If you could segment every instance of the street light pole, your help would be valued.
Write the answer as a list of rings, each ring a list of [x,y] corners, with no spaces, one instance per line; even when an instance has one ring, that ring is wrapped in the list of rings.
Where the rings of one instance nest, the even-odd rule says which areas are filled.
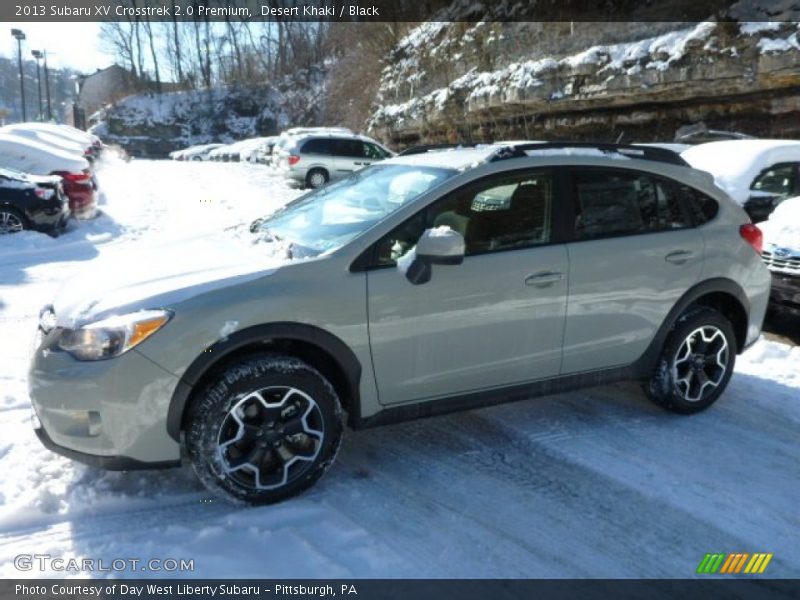
[[[20,91],[21,99],[22,117],[23,121],[27,121],[24,84],[24,75],[22,59],[21,41],[26,39],[25,33],[18,29],[11,29],[12,36],[14,36],[18,43],[18,57],[20,81]]]
[[[44,66],[45,82],[47,105],[47,115],[48,121],[52,121],[52,114],[51,101],[49,81],[49,74],[47,60],[47,51],[45,50],[43,51],[44,57]]]
[[[42,57],[42,52],[38,50],[32,50],[31,53],[34,58],[35,58],[37,66],[37,74],[38,96],[38,120],[43,121],[42,89],[41,82],[41,78],[40,61]]]

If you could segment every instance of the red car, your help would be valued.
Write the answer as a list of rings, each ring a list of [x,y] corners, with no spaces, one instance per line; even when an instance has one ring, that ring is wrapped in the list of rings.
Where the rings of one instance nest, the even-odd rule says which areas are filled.
[[[85,219],[94,218],[97,214],[97,182],[88,168],[80,172],[74,173],[59,171],[53,171],[53,175],[58,175],[62,177],[64,191],[69,199],[69,203],[70,209],[73,215],[80,219]]]

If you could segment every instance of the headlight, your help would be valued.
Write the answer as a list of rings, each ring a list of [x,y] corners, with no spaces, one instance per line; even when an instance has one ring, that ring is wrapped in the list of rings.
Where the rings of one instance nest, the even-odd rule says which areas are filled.
[[[61,349],[66,351],[79,360],[85,361],[100,360],[115,357],[135,347],[161,328],[172,317],[169,312],[161,310],[149,310],[108,318],[77,329],[63,329],[58,344]]]

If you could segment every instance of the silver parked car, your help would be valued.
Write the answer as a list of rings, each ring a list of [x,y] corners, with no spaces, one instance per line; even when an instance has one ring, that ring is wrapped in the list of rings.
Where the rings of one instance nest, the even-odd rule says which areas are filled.
[[[331,181],[343,178],[360,169],[393,156],[393,152],[371,138],[355,134],[341,133],[312,133],[291,138],[280,148],[277,165],[278,169],[287,177],[310,188],[318,188]]]
[[[40,313],[40,340],[28,375],[35,431],[48,448],[75,459],[114,470],[179,465],[183,451],[207,487],[228,497],[257,503],[278,501],[307,489],[329,468],[340,446],[345,422],[356,429],[626,379],[641,380],[645,394],[660,406],[678,413],[696,413],[714,404],[729,382],[737,355],[758,339],[770,291],[770,276],[760,257],[761,235],[742,210],[704,173],[689,168],[677,154],[659,148],[535,144],[415,154],[386,160],[298,198],[251,228],[260,244],[214,244],[211,252],[176,246],[174,262],[163,248],[122,268],[117,260],[87,271]]]

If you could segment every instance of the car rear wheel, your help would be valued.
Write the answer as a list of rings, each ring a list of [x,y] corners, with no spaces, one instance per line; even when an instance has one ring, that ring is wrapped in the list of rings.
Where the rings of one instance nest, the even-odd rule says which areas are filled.
[[[324,169],[320,169],[316,168],[309,171],[306,177],[306,183],[309,188],[316,189],[321,187],[327,183],[329,179],[328,173]]]
[[[16,210],[8,207],[0,208],[0,235],[20,232],[27,228],[24,216]]]
[[[298,494],[316,482],[332,463],[340,446],[342,434],[342,410],[337,394],[331,385],[316,369],[294,357],[265,354],[246,359],[229,367],[204,389],[191,405],[186,436],[187,450],[195,472],[208,489],[232,500],[258,504],[273,503]]]
[[[696,307],[686,312],[677,322],[667,338],[656,372],[644,386],[646,394],[652,401],[666,409],[681,414],[692,414],[706,409],[718,399],[724,391],[732,375],[737,351],[735,335],[730,321],[718,312],[707,307]]]

